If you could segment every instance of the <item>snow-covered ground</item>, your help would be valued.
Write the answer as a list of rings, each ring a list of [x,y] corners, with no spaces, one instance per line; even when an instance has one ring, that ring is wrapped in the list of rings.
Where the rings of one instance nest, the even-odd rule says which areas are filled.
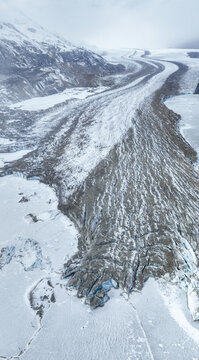
[[[195,52],[197,50],[185,49],[166,49],[164,50],[154,50],[150,51],[152,55],[148,57],[150,58],[151,57],[158,60],[165,61],[172,61],[179,62],[185,64],[188,68],[188,70],[184,75],[180,83],[180,87],[182,94],[190,94],[194,93],[195,90],[198,83],[199,73],[199,62],[198,58],[190,58],[189,53],[193,51]]]
[[[199,155],[199,95],[193,94],[187,94],[185,95],[181,95],[170,98],[166,100],[165,105],[172,110],[177,113],[181,115],[180,128],[182,134],[185,138],[197,152]]]
[[[120,63],[126,66],[127,70],[131,65],[132,67],[132,61],[133,63],[133,64],[137,69],[141,68],[141,65],[137,64],[134,62],[133,62],[136,58],[139,58],[145,54],[145,51],[143,50],[133,49],[129,48],[125,48],[121,49],[112,49],[104,51],[104,50],[97,49],[98,54],[100,52],[103,57],[109,62],[117,64]]]
[[[28,360],[38,359],[43,360],[87,359],[124,360],[160,360],[196,360],[199,353],[199,324],[194,323],[188,310],[186,300],[186,293],[175,285],[168,285],[166,281],[158,282],[150,278],[141,293],[137,292],[133,293],[129,296],[120,290],[111,290],[110,295],[111,299],[103,309],[92,310],[75,296],[75,292],[66,288],[66,280],[61,280],[61,272],[63,264],[77,249],[77,233],[72,223],[57,210],[57,199],[54,191],[47,186],[35,180],[30,180],[12,175],[0,178],[0,199],[1,238],[0,275],[1,286],[0,301],[0,358],[8,358],[19,355],[21,359]],[[43,318],[38,317],[41,303],[43,307]]]
[[[0,168],[3,168],[5,164],[11,162],[15,160],[17,160],[29,153],[29,152],[33,150],[19,150],[19,151],[7,153],[0,153]],[[1,146],[1,141],[0,144]],[[4,142],[3,144],[5,144]],[[9,144],[8,142],[7,144]]]
[[[17,109],[19,108],[23,110],[34,111],[46,110],[58,104],[63,103],[68,100],[75,99],[84,99],[88,97],[89,96],[102,92],[106,90],[106,87],[98,87],[96,88],[77,88],[67,89],[60,93],[48,96],[42,97],[31,98],[31,99],[16,103],[10,105],[11,110],[12,109]]]
[[[161,285],[151,279],[149,280],[141,293],[133,293],[128,300],[126,294],[116,290],[112,291],[111,300],[104,308],[92,311],[74,296],[73,292],[66,292],[60,289],[57,292],[57,302],[52,306],[43,322],[43,326],[39,335],[22,359],[31,360],[39,357],[40,360],[48,359],[51,360],[57,359],[62,360],[69,359],[106,360],[175,360],[196,360],[199,352],[199,328],[191,320],[185,310],[186,306],[184,295],[181,291],[177,291],[181,301],[180,318],[176,321],[169,309],[177,303],[168,294],[163,296]],[[182,321],[181,316],[185,322],[189,324],[189,331],[182,328]],[[172,294],[177,290],[172,288]]]
[[[41,301],[40,296],[43,296],[43,312],[50,307],[51,303],[49,293],[52,297],[53,288],[56,287],[56,283],[60,280],[63,264],[77,249],[77,234],[72,223],[57,210],[57,199],[54,191],[48,187],[34,180],[29,181],[21,177],[11,176],[7,176],[0,179],[0,208],[1,230],[0,265],[0,280],[1,284],[0,301],[0,316],[1,320],[0,325],[0,356],[9,356],[18,354],[26,348],[26,346],[40,329],[40,322],[36,310],[40,305],[34,306],[34,301]],[[30,300],[30,292],[33,291],[33,299],[31,304]],[[35,311],[31,310],[31,306],[35,307]]]
[[[111,299],[104,308],[93,311],[81,300],[77,298],[75,292],[67,288],[66,280],[61,279],[62,266],[77,250],[77,233],[73,224],[57,208],[58,202],[54,191],[47,186],[35,180],[27,180],[22,177],[12,175],[0,178],[0,218],[1,222],[0,277],[1,286],[0,299],[0,359],[16,357],[26,360],[64,360],[68,359],[105,360],[199,360],[199,323],[194,323],[187,306],[186,292],[175,285],[169,285],[166,280],[158,281],[149,279],[142,291],[133,293],[129,296],[120,290],[111,290],[110,295]],[[167,77],[177,69],[177,65],[167,64],[166,69],[148,82],[143,90],[139,85],[144,78],[140,78],[133,83],[119,90],[113,90],[104,96],[109,102],[108,95],[116,94],[114,102],[103,110],[99,118],[88,130],[89,145],[80,156],[76,148],[75,135],[79,136],[84,125],[84,120],[74,135],[72,153],[66,151],[65,158],[73,164],[73,176],[82,164],[85,164],[86,174],[76,176],[85,176],[101,158],[105,157],[111,147],[132,124],[132,118],[140,104],[145,98],[162,85]],[[43,110],[65,101],[67,93],[43,98],[37,98],[14,104],[13,108],[19,107],[24,110]],[[0,154],[1,166],[7,161],[15,160],[26,154],[29,150],[23,150],[12,154]],[[188,291],[189,306],[193,314],[195,307],[191,285]],[[84,91],[76,94],[77,98],[82,99],[92,93]],[[10,144],[9,140],[0,139],[0,145]],[[184,101],[182,107],[187,108]],[[190,112],[194,112],[190,104]],[[75,94],[71,92],[71,99]]]
[[[13,143],[13,141],[9,140],[10,139],[2,138],[0,136],[0,145],[9,145]]]

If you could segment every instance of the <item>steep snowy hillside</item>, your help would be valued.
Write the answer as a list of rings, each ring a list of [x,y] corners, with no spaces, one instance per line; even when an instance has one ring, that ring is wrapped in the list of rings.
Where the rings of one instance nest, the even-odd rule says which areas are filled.
[[[49,95],[61,91],[69,87],[96,86],[102,83],[102,76],[123,72],[124,66],[110,64],[102,57],[91,51],[74,46],[62,38],[46,31],[40,26],[21,15],[11,22],[0,22],[0,86],[1,84],[0,98],[1,102],[5,102],[6,100],[15,101],[37,96]]]

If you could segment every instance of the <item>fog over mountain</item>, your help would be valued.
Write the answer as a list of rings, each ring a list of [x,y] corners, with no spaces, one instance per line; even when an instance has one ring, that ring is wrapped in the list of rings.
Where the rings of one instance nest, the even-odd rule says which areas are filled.
[[[3,18],[9,17],[16,13],[16,9],[23,12],[50,30],[64,35],[67,39],[76,43],[82,42],[87,44],[105,48],[133,47],[154,48],[179,47],[185,44],[196,42],[198,37],[198,20],[199,4],[198,0],[109,0],[41,0],[1,0],[0,5],[0,17]]]

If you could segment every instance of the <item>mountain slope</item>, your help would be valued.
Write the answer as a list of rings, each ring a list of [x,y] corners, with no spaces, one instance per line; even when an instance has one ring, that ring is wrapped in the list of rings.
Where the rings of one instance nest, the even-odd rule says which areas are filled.
[[[75,46],[58,36],[47,32],[40,26],[23,16],[19,19],[15,20],[11,23],[7,22],[0,22],[0,75],[1,87],[0,98],[3,103],[8,99],[11,101],[21,100],[36,96],[43,96],[52,94],[63,90],[67,87],[88,86],[96,86],[100,84],[103,76],[113,74],[124,71],[124,66],[110,64],[102,57],[89,50]]]

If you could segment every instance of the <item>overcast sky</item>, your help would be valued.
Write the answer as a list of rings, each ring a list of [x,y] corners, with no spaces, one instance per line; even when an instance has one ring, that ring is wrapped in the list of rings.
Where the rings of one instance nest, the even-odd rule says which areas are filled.
[[[0,0],[0,18],[9,14],[14,14],[17,9],[21,10],[26,14],[48,29],[62,35],[67,39],[76,43],[85,43],[103,48],[135,47],[144,48],[158,48],[173,47],[188,40],[199,38],[199,0]]]

